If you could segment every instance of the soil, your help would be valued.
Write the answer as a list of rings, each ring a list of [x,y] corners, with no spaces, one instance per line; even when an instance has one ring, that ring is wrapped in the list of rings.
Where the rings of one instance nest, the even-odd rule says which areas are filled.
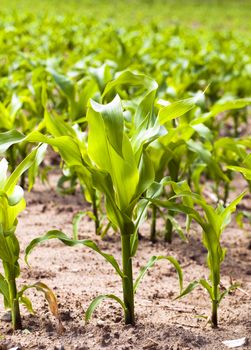
[[[114,301],[104,300],[94,313],[90,323],[84,324],[84,313],[92,299],[98,295],[111,293],[121,296],[121,281],[112,268],[103,261],[102,257],[82,246],[68,247],[56,240],[43,243],[34,250],[29,259],[30,269],[23,261],[25,248],[32,239],[52,229],[60,229],[71,236],[72,232],[72,218],[79,210],[85,210],[87,205],[83,203],[81,194],[63,196],[56,193],[55,186],[57,175],[50,175],[50,183],[46,185],[37,183],[31,193],[26,193],[27,209],[20,215],[17,233],[21,243],[21,258],[22,273],[18,282],[20,286],[40,281],[47,284],[56,293],[62,320],[65,331],[59,333],[57,320],[49,312],[47,303],[42,294],[32,291],[27,292],[31,299],[36,313],[32,315],[22,308],[23,322],[23,330],[12,333],[10,323],[0,320],[0,349],[19,349],[74,350],[97,350],[101,349],[114,350],[174,350],[205,349],[216,350],[225,348],[221,341],[245,337],[249,338],[249,344],[242,348],[251,349],[251,258],[249,228],[248,223],[244,223],[244,229],[239,229],[234,220],[224,233],[222,239],[227,249],[227,255],[222,267],[222,287],[228,287],[231,281],[237,281],[241,286],[221,302],[219,313],[219,329],[212,329],[207,320],[211,308],[208,296],[204,290],[197,288],[191,294],[180,300],[174,300],[179,291],[178,282],[175,270],[167,261],[160,261],[148,272],[138,290],[135,302],[137,319],[136,326],[124,326],[121,309]],[[163,242],[163,223],[158,222],[159,238],[155,245],[148,240],[150,222],[146,222],[141,230],[142,237],[136,256],[133,261],[135,275],[152,255],[171,255],[177,258],[183,267],[185,284],[192,280],[209,276],[206,264],[206,252],[201,243],[201,232],[197,226],[193,226],[188,238],[188,243],[184,242],[177,236],[171,245]],[[118,233],[111,232],[102,240],[94,234],[94,223],[85,217],[80,226],[80,237],[94,239],[105,252],[111,253],[120,261],[120,241]],[[247,210],[251,200],[247,198],[242,205]],[[5,315],[2,303],[0,306],[1,316]]]

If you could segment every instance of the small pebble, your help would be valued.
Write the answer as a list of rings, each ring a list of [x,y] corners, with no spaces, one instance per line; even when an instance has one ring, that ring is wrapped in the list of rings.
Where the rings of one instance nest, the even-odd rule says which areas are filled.
[[[8,312],[4,313],[1,317],[1,321],[6,322],[11,322],[12,318],[11,316],[11,312]]]
[[[31,332],[26,328],[22,330],[22,333],[25,334],[30,334]]]

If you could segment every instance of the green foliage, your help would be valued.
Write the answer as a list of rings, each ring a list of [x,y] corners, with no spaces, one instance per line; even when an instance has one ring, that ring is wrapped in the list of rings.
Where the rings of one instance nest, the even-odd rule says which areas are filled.
[[[138,242],[138,229],[144,217],[149,201],[140,199],[146,191],[153,198],[160,193],[161,184],[154,183],[154,169],[147,152],[149,145],[160,136],[160,127],[158,123],[158,118],[154,118],[154,110],[153,106],[157,85],[153,80],[143,75],[136,75],[130,72],[124,72],[118,78],[107,85],[103,94],[103,100],[111,95],[112,101],[106,104],[101,104],[91,100],[87,115],[88,127],[88,143],[86,148],[84,139],[80,139],[74,129],[62,122],[56,123],[48,113],[45,114],[45,124],[54,137],[47,137],[38,132],[33,132],[22,139],[26,142],[44,142],[50,144],[58,150],[68,167],[72,168],[81,176],[88,173],[94,189],[103,194],[105,198],[107,216],[113,226],[118,228],[121,234],[122,256],[122,271],[113,256],[101,252],[94,242],[89,240],[81,241],[70,239],[60,231],[50,231],[46,235],[32,241],[26,251],[26,256],[39,243],[52,238],[57,238],[67,245],[83,244],[99,253],[111,264],[122,279],[123,291],[123,303],[125,307],[125,322],[134,324],[134,293],[146,270],[154,264],[155,259],[150,262],[137,279],[134,289],[132,267],[132,258],[136,253]],[[115,88],[119,90],[120,86],[136,86],[141,90],[143,87],[144,92],[135,109],[131,122],[131,135],[126,132],[123,110],[123,102],[118,94],[113,98]],[[20,134],[8,133],[11,143],[20,142]],[[77,236],[76,226],[80,217],[76,217],[74,221],[74,238]],[[179,265],[170,257],[166,257],[179,270]],[[180,108],[184,102],[175,102],[175,108]],[[68,136],[62,136],[62,128],[67,131]],[[10,145],[10,141],[5,137],[6,148]],[[179,116],[187,110],[180,109]],[[96,301],[91,307],[98,305]],[[165,257],[158,257],[158,260]]]
[[[23,295],[26,289],[33,287],[44,292],[54,315],[59,318],[56,300],[54,294],[46,285],[38,283],[32,286],[28,286],[20,291],[17,290],[16,281],[20,274],[19,257],[20,259],[20,249],[19,242],[15,234],[16,228],[18,222],[17,217],[25,208],[24,192],[22,188],[17,185],[21,175],[29,168],[33,166],[34,163],[39,162],[39,155],[41,147],[39,147],[31,152],[16,168],[14,172],[8,177],[7,173],[8,167],[7,161],[3,158],[0,162],[0,259],[2,263],[4,274],[0,274],[0,292],[4,299],[4,305],[11,310],[13,329],[20,329],[22,326],[19,302],[23,303],[29,311],[33,312],[32,304],[28,298]]]
[[[79,184],[85,200],[93,207],[76,214],[73,220],[73,233],[69,236],[60,231],[54,230],[32,241],[26,251],[27,257],[37,244],[55,238],[70,246],[80,244],[100,254],[114,269],[121,279],[123,290],[123,298],[110,294],[103,294],[93,300],[86,312],[86,320],[89,320],[96,307],[106,298],[116,300],[124,311],[126,323],[134,323],[134,294],[143,277],[157,261],[164,259],[173,264],[178,274],[182,297],[199,285],[206,289],[212,301],[213,311],[212,321],[216,326],[218,305],[225,294],[219,291],[220,268],[225,252],[221,245],[221,234],[242,195],[229,205],[229,194],[237,171],[243,175],[251,189],[250,137],[245,135],[251,101],[250,97],[251,54],[249,37],[240,32],[244,25],[250,27],[247,17],[251,6],[245,2],[240,6],[232,2],[218,4],[184,1],[177,7],[172,0],[163,6],[163,1],[133,1],[126,4],[119,1],[114,4],[98,1],[95,7],[87,0],[75,2],[41,1],[32,14],[8,11],[0,13],[1,46],[0,63],[0,154],[8,160],[12,175],[6,180],[6,160],[1,161],[0,186],[1,209],[0,213],[1,259],[4,263],[5,274],[0,275],[0,288],[6,307],[10,307],[18,313],[18,301],[22,302],[32,312],[32,305],[23,292],[30,286],[24,286],[19,293],[8,283],[10,274],[17,278],[19,274],[19,244],[15,235],[18,213],[24,209],[23,188],[28,183],[31,189],[42,165],[43,179],[53,166],[44,164],[47,145],[59,154],[62,173],[56,188],[60,194],[75,193]],[[192,218],[203,228],[202,241],[208,251],[209,278],[195,280],[184,289],[181,268],[176,260],[169,256],[152,256],[134,281],[133,260],[138,248],[138,230],[149,215],[152,211],[151,241],[157,241],[156,223],[160,216],[165,222],[165,240],[171,243],[174,231],[186,242],[186,236],[181,227],[177,213],[185,213],[187,217],[186,226],[189,230]],[[103,253],[95,241],[78,239],[78,227],[86,215],[94,220],[96,233],[102,237],[112,228],[120,232],[122,267],[112,255]],[[219,10],[231,27],[227,31],[208,30],[208,24],[213,25]],[[43,293],[58,317],[55,299],[48,289],[40,283],[32,286]],[[217,198],[217,209],[203,200],[204,189],[211,187]],[[166,26],[166,17],[170,23],[173,15],[190,25],[201,26],[196,31],[176,22]],[[94,16],[85,18],[80,10],[87,6]],[[111,12],[115,15],[111,21],[102,20],[103,15]],[[29,0],[18,2],[17,9],[31,4]],[[32,152],[32,143],[40,144],[36,150]],[[202,217],[197,210],[198,205],[205,212]],[[70,12],[77,8],[78,13],[73,16]],[[20,187],[16,184],[21,176]],[[23,176],[28,169],[28,178]],[[129,15],[133,9],[134,16]]]
[[[203,197],[190,191],[183,192],[177,191],[174,185],[173,189],[176,194],[175,198],[188,198],[190,201],[186,201],[186,205],[178,203],[166,202],[162,202],[157,200],[153,200],[156,205],[167,207],[169,210],[184,213],[193,219],[201,226],[203,233],[202,241],[208,253],[207,256],[207,263],[210,273],[209,280],[201,279],[198,281],[191,282],[181,293],[179,297],[182,297],[189,293],[198,285],[200,285],[206,289],[212,302],[212,323],[214,327],[218,326],[217,312],[218,306],[220,302],[226,294],[226,292],[220,292],[220,267],[224,259],[227,250],[221,246],[221,235],[223,231],[230,222],[231,220],[231,215],[236,209],[236,207],[246,193],[245,191],[236,198],[225,208],[221,205],[219,205],[215,208],[209,204],[207,204]],[[203,209],[203,215],[199,213],[193,205],[197,205]]]

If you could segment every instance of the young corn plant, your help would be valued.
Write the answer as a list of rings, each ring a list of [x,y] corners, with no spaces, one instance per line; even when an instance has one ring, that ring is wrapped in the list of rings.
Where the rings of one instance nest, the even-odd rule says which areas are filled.
[[[24,198],[24,190],[16,184],[20,179],[21,175],[29,168],[40,162],[40,155],[43,151],[44,145],[32,151],[21,163],[20,163],[9,177],[7,176],[8,167],[8,163],[4,157],[0,162],[0,259],[2,263],[4,273],[0,275],[0,292],[4,299],[5,308],[10,309],[11,313],[12,326],[14,330],[22,328],[22,324],[20,310],[20,303],[24,304],[29,311],[33,312],[32,305],[30,301],[24,294],[27,289],[34,288],[44,293],[55,316],[58,317],[58,313],[56,299],[52,291],[45,285],[39,282],[33,285],[25,286],[18,291],[16,280],[20,274],[19,258],[20,256],[20,249],[19,242],[15,234],[16,229],[18,222],[17,217],[25,208],[26,204]]]
[[[38,243],[50,239],[57,238],[67,245],[83,244],[100,254],[112,265],[122,282],[123,295],[122,299],[112,294],[99,296],[93,300],[86,312],[86,320],[89,320],[97,305],[105,298],[110,298],[118,302],[123,309],[126,324],[135,324],[134,295],[141,280],[150,266],[160,259],[166,259],[172,263],[181,276],[181,271],[177,261],[171,257],[152,257],[148,264],[143,268],[134,282],[133,273],[133,258],[136,254],[138,243],[138,229],[145,216],[149,200],[143,198],[145,193],[152,198],[159,194],[161,184],[154,182],[155,177],[153,165],[148,155],[147,149],[150,143],[159,137],[159,126],[158,121],[154,116],[153,106],[157,85],[153,80],[145,76],[136,75],[130,72],[124,72],[114,81],[108,84],[104,92],[103,98],[108,100],[108,96],[114,96],[114,91],[118,85],[147,86],[147,91],[139,103],[132,121],[133,127],[129,137],[125,127],[123,104],[118,94],[108,104],[101,104],[91,100],[87,115],[89,133],[87,147],[71,135],[54,137],[48,137],[36,132],[31,134],[26,137],[16,132],[6,135],[6,142],[1,146],[6,148],[22,139],[26,141],[48,143],[58,150],[65,162],[83,176],[87,173],[91,175],[92,183],[95,189],[105,196],[107,217],[114,227],[119,229],[121,239],[122,257],[122,269],[113,256],[102,252],[92,240],[80,240],[72,239],[61,231],[50,231],[43,236],[36,239],[27,247],[26,257]]]
[[[199,285],[206,289],[211,300],[212,308],[211,319],[212,327],[216,328],[218,325],[218,308],[220,303],[224,297],[235,286],[231,286],[228,290],[221,292],[220,289],[221,276],[220,271],[221,265],[224,260],[226,252],[226,248],[223,248],[221,244],[221,237],[222,233],[231,220],[231,215],[236,209],[236,207],[246,193],[247,192],[242,193],[225,208],[221,205],[219,205],[215,208],[209,204],[208,205],[203,197],[190,191],[183,191],[177,190],[177,185],[173,183],[173,189],[176,194],[174,198],[183,198],[183,204],[153,200],[158,205],[166,207],[173,211],[184,213],[197,222],[201,226],[203,233],[202,238],[202,242],[207,250],[207,264],[210,272],[208,280],[202,279],[191,282],[181,293],[178,298],[182,297],[186,295]],[[204,213],[202,215],[194,208],[194,204],[202,208]]]

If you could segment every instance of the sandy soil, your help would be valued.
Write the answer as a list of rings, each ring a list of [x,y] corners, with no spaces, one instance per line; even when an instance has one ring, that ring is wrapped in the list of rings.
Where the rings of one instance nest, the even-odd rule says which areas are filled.
[[[27,194],[27,210],[20,216],[17,234],[21,241],[23,270],[19,280],[19,285],[40,281],[49,285],[57,294],[62,320],[66,331],[62,334],[57,333],[57,322],[48,310],[47,304],[42,295],[36,292],[29,292],[37,314],[31,316],[22,308],[24,330],[12,333],[9,323],[0,321],[0,350],[15,347],[22,349],[95,350],[101,349],[118,350],[142,349],[146,350],[211,349],[224,349],[223,340],[240,338],[246,336],[251,343],[251,256],[248,233],[238,228],[234,222],[223,235],[223,241],[228,250],[226,259],[222,267],[222,277],[223,285],[228,287],[231,279],[239,282],[241,287],[232,294],[226,297],[219,308],[220,328],[213,331],[205,319],[210,313],[210,302],[205,291],[199,288],[185,298],[177,301],[173,300],[178,292],[178,283],[175,270],[166,261],[161,261],[147,274],[136,295],[136,308],[137,322],[135,327],[124,325],[121,311],[115,302],[105,301],[98,308],[89,324],[84,324],[84,312],[92,299],[99,294],[110,293],[121,295],[121,286],[119,278],[115,275],[112,268],[103,261],[102,257],[82,246],[70,248],[55,240],[40,245],[30,256],[31,269],[27,267],[23,261],[24,249],[32,239],[54,228],[60,229],[71,235],[73,214],[84,209],[81,194],[61,196],[54,192],[56,176],[52,175],[49,185],[36,184],[32,192]],[[133,261],[135,273],[153,255],[172,255],[178,259],[183,267],[186,282],[209,274],[205,263],[206,252],[200,242],[200,231],[195,225],[190,234],[188,243],[183,242],[176,236],[172,245],[165,244],[161,235],[162,225],[160,221],[158,228],[160,232],[159,242],[153,245],[149,240],[149,223],[145,224],[141,231],[143,236],[136,256]],[[102,242],[94,233],[94,223],[85,218],[80,227],[81,238],[94,238],[103,250],[113,254],[119,261],[120,257],[120,243],[118,234],[111,233]],[[247,207],[251,200],[246,199],[243,205]],[[0,310],[2,316],[4,312],[1,301]],[[251,345],[246,345],[245,349],[251,349]]]

